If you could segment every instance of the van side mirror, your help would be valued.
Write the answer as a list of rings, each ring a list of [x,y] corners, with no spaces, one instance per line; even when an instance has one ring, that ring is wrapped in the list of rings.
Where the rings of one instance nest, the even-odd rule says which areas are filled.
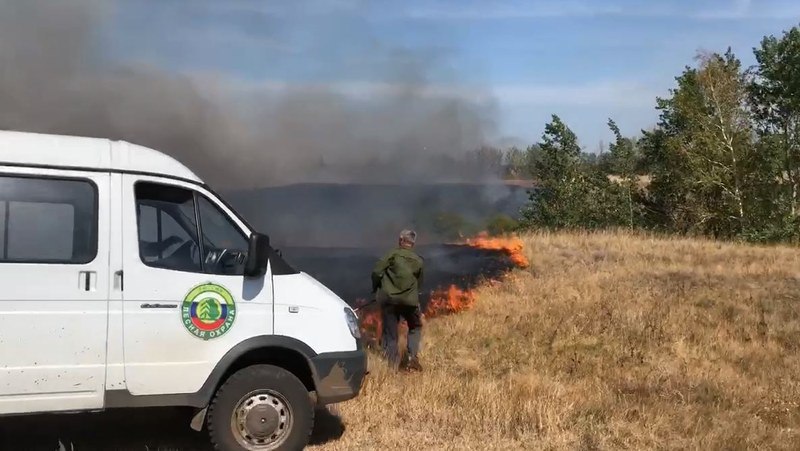
[[[249,240],[248,253],[247,259],[245,263],[244,274],[247,277],[262,277],[266,272],[269,256],[270,245],[268,236],[260,233],[252,233]]]

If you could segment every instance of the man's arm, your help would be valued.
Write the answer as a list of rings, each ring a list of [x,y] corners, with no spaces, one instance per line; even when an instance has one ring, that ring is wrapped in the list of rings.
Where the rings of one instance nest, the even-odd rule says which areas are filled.
[[[420,263],[420,265],[417,273],[416,276],[418,284],[418,291],[420,296],[422,296],[423,289],[424,273],[424,268],[423,270],[424,263]],[[423,320],[425,317],[424,310],[423,312],[420,308],[420,316]]]
[[[389,253],[380,259],[376,263],[373,268],[371,275],[372,287],[372,293],[375,294],[380,287],[384,271],[387,269],[389,262]]]
[[[421,262],[416,276],[417,277],[418,287],[421,291],[424,279],[424,271],[423,269],[424,263]]]

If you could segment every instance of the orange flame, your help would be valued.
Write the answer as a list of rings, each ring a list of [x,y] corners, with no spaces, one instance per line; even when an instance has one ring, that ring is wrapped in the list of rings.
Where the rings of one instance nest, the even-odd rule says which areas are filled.
[[[475,298],[472,292],[468,290],[463,290],[455,285],[451,285],[446,289],[435,290],[431,295],[430,300],[425,311],[426,317],[432,317],[459,312],[471,308],[475,302]]]
[[[464,290],[453,284],[446,288],[438,288],[432,291],[424,315],[429,318],[461,312],[470,308],[475,304],[476,300],[474,293],[469,290]],[[473,238],[467,239],[465,244],[474,248],[503,251],[508,254],[514,264],[521,268],[529,267],[529,262],[524,253],[524,245],[521,239],[517,237],[490,237],[485,231]],[[382,321],[380,307],[363,310],[360,314],[361,332],[368,345],[377,345],[380,341],[382,329]],[[402,336],[408,328],[405,322],[401,321],[398,335]],[[356,304],[362,304],[362,300]]]
[[[475,298],[472,292],[468,290],[463,290],[455,285],[451,285],[446,289],[438,289],[431,292],[430,299],[424,312],[425,317],[429,318],[461,312],[473,306],[475,302]],[[366,310],[359,314],[360,320],[360,329],[361,333],[368,345],[377,345],[380,340],[382,332],[382,321],[380,307]],[[399,335],[405,334],[407,328],[405,321],[401,321]]]
[[[485,232],[481,232],[477,237],[466,239],[466,244],[475,248],[491,250],[500,250],[506,252],[514,263],[516,265],[521,268],[525,268],[529,266],[529,262],[524,253],[524,242],[518,237],[511,236],[505,237],[491,237]]]
[[[379,308],[372,308],[374,309],[366,310],[359,314],[361,334],[364,338],[368,345],[377,345],[380,339],[382,330],[382,322],[381,313]]]

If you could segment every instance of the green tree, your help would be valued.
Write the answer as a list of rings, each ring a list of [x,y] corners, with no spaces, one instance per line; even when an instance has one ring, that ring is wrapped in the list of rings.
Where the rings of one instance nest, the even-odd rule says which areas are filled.
[[[513,232],[519,228],[520,224],[513,218],[505,214],[500,213],[493,216],[488,219],[486,228],[488,233],[493,236],[506,234]]]
[[[779,37],[771,36],[765,37],[754,51],[757,64],[753,71],[754,77],[750,86],[751,99],[756,118],[763,151],[774,159],[766,165],[765,170],[776,170],[770,179],[775,181],[776,188],[770,199],[773,209],[783,209],[784,217],[778,218],[779,228],[785,228],[784,234],[797,236],[800,216],[800,77],[798,73],[800,66],[800,29],[793,27]]]
[[[447,240],[456,240],[475,233],[475,227],[460,215],[452,212],[439,212],[433,220],[433,230],[436,235]]]
[[[703,181],[711,187],[717,187],[734,212],[733,217],[738,223],[738,232],[741,233],[749,219],[745,210],[746,194],[745,178],[753,156],[753,137],[749,112],[747,108],[747,87],[745,77],[741,70],[741,63],[729,49],[724,56],[715,54],[701,56],[701,69],[698,73],[698,80],[705,96],[706,104],[698,108],[688,105],[690,115],[694,117],[700,129],[695,131],[692,136],[697,143],[694,163],[703,177]]]
[[[523,214],[525,221],[532,225],[553,228],[569,228],[581,225],[587,190],[585,178],[580,169],[580,159],[581,151],[576,135],[558,116],[553,115],[551,122],[546,125],[542,141],[538,146],[538,158],[534,165],[534,171],[538,184],[538,189],[531,194],[531,203]]]
[[[608,125],[615,137],[614,143],[610,144],[609,149],[608,165],[612,172],[612,176],[619,177],[619,181],[623,192],[628,227],[632,229],[636,226],[640,208],[637,200],[638,198],[637,150],[635,140],[623,137],[622,133],[616,123],[609,118]]]
[[[526,175],[534,180],[538,180],[537,168],[536,170],[537,165],[541,162],[542,156],[542,151],[539,143],[535,143],[535,144],[528,146],[525,151],[525,171]]]
[[[720,237],[731,237],[740,235],[755,222],[748,210],[748,175],[758,156],[755,151],[750,116],[747,109],[747,85],[738,60],[729,49],[724,55],[714,54],[699,55],[699,68],[688,68],[676,79],[678,87],[671,91],[672,98],[657,100],[662,113],[658,131],[645,135],[645,149],[653,171],[652,195],[670,223],[679,231],[709,234]]]
[[[514,179],[518,179],[529,175],[527,155],[525,151],[515,146],[506,150],[504,155],[505,175],[510,178]]]
[[[632,228],[641,226],[666,231],[762,241],[800,241],[800,52],[800,28],[794,27],[779,37],[765,37],[754,51],[758,64],[747,73],[733,52],[699,54],[694,67],[687,67],[678,77],[667,98],[656,98],[659,121],[655,129],[643,131],[638,139],[624,137],[612,119],[607,124],[616,137],[606,153],[595,155],[582,152],[574,133],[556,116],[547,124],[541,142],[527,149],[530,172],[537,185],[523,214],[526,225],[554,228],[593,228],[623,225]]]
[[[483,146],[472,151],[467,154],[467,164],[470,170],[476,174],[482,174],[500,177],[502,176],[504,164],[504,152],[500,149],[488,146]]]
[[[683,216],[677,213],[686,196],[686,181],[688,177],[684,162],[677,153],[669,150],[670,137],[674,135],[675,123],[676,119],[671,108],[669,108],[670,99],[657,99],[657,109],[661,110],[659,126],[651,130],[644,130],[642,136],[639,140],[644,170],[652,179],[642,194],[643,224],[648,228],[665,232],[669,231],[686,232],[686,226],[679,221]]]

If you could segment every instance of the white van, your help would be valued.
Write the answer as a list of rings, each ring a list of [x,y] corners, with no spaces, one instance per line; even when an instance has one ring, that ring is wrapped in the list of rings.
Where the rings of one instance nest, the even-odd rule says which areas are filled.
[[[314,406],[341,402],[358,396],[366,371],[366,356],[360,338],[356,314],[344,301],[309,275],[291,268],[270,245],[267,236],[255,232],[240,216],[184,165],[157,151],[129,143],[92,138],[0,131],[0,415],[85,411],[146,406],[191,406],[197,409],[190,426],[199,431],[205,426],[215,447],[224,450],[299,449],[306,445],[313,424]]]

